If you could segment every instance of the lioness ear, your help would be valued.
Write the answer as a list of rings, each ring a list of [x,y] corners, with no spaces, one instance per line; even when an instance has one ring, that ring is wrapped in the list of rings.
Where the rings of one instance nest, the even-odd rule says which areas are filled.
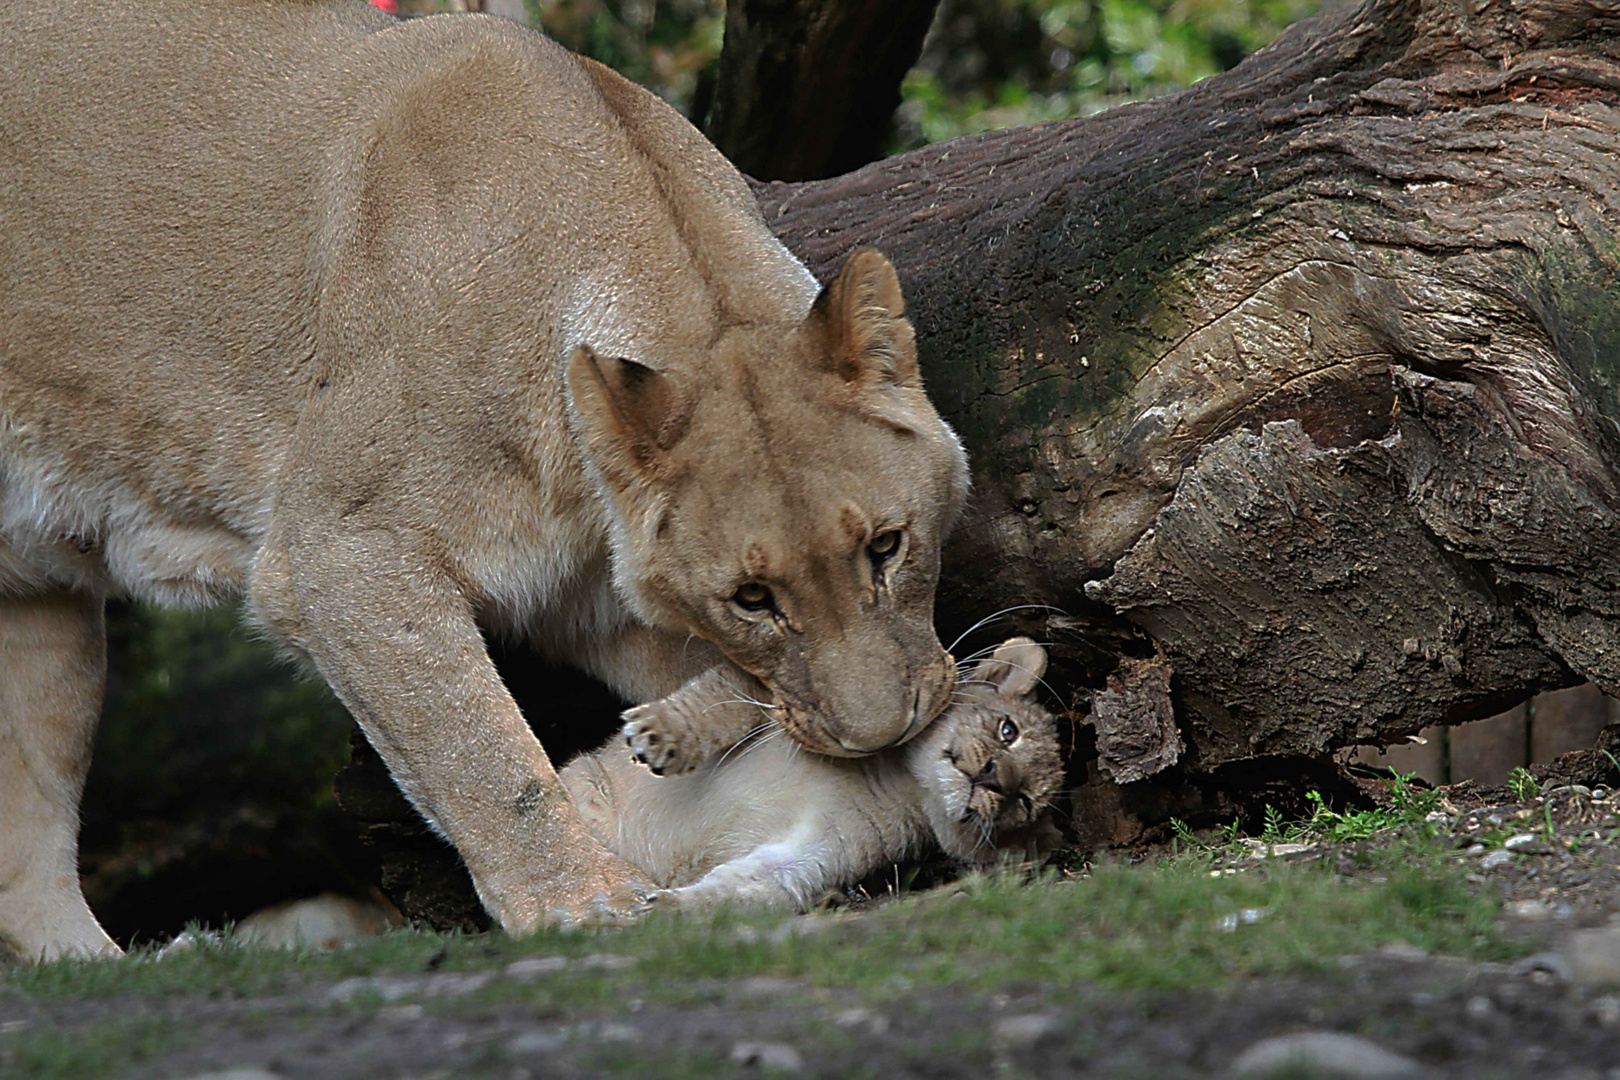
[[[661,454],[675,445],[684,434],[691,414],[667,376],[633,360],[599,356],[587,345],[577,347],[567,366],[567,382],[576,412],[585,425],[592,455],[608,479],[625,484],[654,470]]]
[[[920,388],[913,328],[905,316],[904,299],[896,273],[887,259],[875,249],[864,247],[853,251],[836,280],[824,288],[813,305],[810,318],[823,321],[828,347],[827,361],[834,372],[850,383],[881,380],[900,387]]]
[[[1007,640],[995,649],[990,657],[980,662],[971,677],[974,682],[989,683],[997,694],[1023,697],[1030,695],[1039,683],[1047,665],[1047,654],[1044,648],[1028,638],[1016,637]]]

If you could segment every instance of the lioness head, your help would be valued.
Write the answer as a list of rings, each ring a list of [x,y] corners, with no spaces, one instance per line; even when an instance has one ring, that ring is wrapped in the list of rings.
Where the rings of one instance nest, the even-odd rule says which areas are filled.
[[[926,794],[925,809],[946,853],[971,862],[993,862],[1002,848],[1040,848],[1056,839],[1056,830],[1044,813],[1061,788],[1064,776],[1055,718],[1036,701],[1035,692],[1048,661],[1044,648],[1027,638],[1010,638],[963,677],[949,711],[906,751],[908,763]]]
[[[941,542],[967,491],[966,460],[959,442],[928,401],[919,378],[914,341],[896,274],[881,253],[857,250],[803,318],[790,324],[728,326],[698,363],[658,369],[658,357],[615,358],[579,348],[567,369],[576,427],[610,504],[615,581],[621,594],[650,623],[703,637],[766,684],[788,734],[811,750],[841,756],[865,754],[905,740],[923,728],[949,701],[955,673],[932,625]]]

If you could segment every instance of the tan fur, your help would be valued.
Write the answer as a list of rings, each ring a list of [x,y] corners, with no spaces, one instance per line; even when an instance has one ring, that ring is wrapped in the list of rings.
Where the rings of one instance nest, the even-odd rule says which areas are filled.
[[[970,864],[988,865],[1008,851],[1028,857],[1056,835],[1045,810],[1063,782],[1054,718],[1033,697],[1046,661],[1045,651],[1025,638],[1010,639],[966,676],[954,704],[917,739],[869,758],[837,759],[800,751],[769,721],[734,747],[723,748],[683,775],[655,776],[621,745],[583,756],[560,773],[596,837],[664,889],[652,899],[685,911],[737,903],[789,910],[804,910],[830,891],[892,863],[937,847]],[[738,714],[725,722],[732,729],[761,718],[760,710],[739,698],[734,688],[709,683],[691,685],[679,695],[683,710]],[[641,708],[644,721],[653,722],[665,702]],[[1010,745],[1000,735],[1003,722],[1016,725]],[[672,735],[677,759],[693,752]]]
[[[637,701],[655,699],[725,659],[763,681],[795,739],[829,753],[864,754],[914,735],[948,702],[952,672],[930,625],[940,543],[966,487],[962,449],[923,396],[898,283],[880,254],[858,252],[826,291],[767,232],[744,180],[687,124],[650,94],[514,24],[470,15],[396,22],[355,0],[8,0],[0,9],[0,589],[0,639],[59,642],[6,648],[0,731],[0,790],[19,803],[0,825],[0,937],[31,956],[111,949],[70,885],[74,806],[101,676],[77,643],[104,596],[119,593],[180,605],[248,600],[255,620],[330,681],[415,804],[462,852],[485,904],[507,930],[530,930],[551,912],[619,911],[636,899],[635,871],[594,844],[487,657],[479,628],[529,634],[551,657],[585,667]],[[882,529],[903,529],[904,551],[877,574],[864,546]],[[742,611],[731,597],[751,579],[773,591],[770,612]]]

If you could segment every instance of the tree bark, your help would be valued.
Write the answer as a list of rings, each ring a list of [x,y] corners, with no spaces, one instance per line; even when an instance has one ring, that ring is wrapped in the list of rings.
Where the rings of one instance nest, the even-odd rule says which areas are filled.
[[[765,179],[804,180],[839,175],[881,157],[900,98],[900,82],[917,60],[938,0],[730,0],[727,5],[724,44],[706,134],[744,173]]]
[[[955,139],[821,182],[759,185],[760,204],[776,232],[824,279],[856,244],[884,249],[905,283],[930,393],[970,446],[977,494],[948,551],[938,621],[949,631],[1011,604],[1049,604],[1060,611],[1018,611],[989,628],[996,639],[1016,629],[1053,643],[1055,683],[1081,715],[1101,693],[1100,722],[1162,715],[1158,678],[1113,678],[1122,660],[1166,667],[1177,733],[1101,730],[1078,741],[1093,786],[1177,761],[1171,770],[1124,785],[1163,816],[1207,796],[1209,776],[1290,761],[1488,714],[1538,691],[1588,680],[1620,694],[1620,46],[1620,8],[1594,0],[1374,0],[1299,24],[1239,67],[1178,94],[1083,119]],[[1100,817],[1121,815],[1121,794],[1079,794]],[[1109,760],[1110,746],[1135,747],[1138,758]],[[1128,835],[1115,819],[1099,835]]]

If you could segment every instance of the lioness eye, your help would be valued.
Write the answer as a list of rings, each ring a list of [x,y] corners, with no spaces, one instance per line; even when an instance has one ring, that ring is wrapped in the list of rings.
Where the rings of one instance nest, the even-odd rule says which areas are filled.
[[[738,588],[733,596],[733,600],[737,605],[745,610],[756,612],[770,610],[774,605],[774,599],[770,588],[756,582],[748,582]]]
[[[1019,734],[1018,726],[1014,722],[1009,719],[1003,719],[999,728],[999,736],[1004,743],[1010,746],[1015,742]]]
[[[878,534],[869,542],[868,549],[870,553],[876,560],[880,561],[894,554],[899,547],[900,535],[899,530],[890,530]]]

